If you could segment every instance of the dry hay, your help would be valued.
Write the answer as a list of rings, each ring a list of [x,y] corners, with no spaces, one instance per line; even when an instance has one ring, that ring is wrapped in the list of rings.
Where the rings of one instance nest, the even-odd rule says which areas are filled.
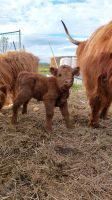
[[[87,101],[82,91],[74,92],[72,91],[69,102],[69,107],[71,115],[71,120],[72,126],[71,130],[67,131],[63,123],[60,112],[57,108],[56,110],[53,123],[54,130],[52,134],[47,134],[44,130],[43,126],[45,115],[44,107],[42,103],[39,103],[39,110],[35,110],[37,102],[33,100],[30,102],[29,109],[30,112],[26,115],[19,115],[19,121],[15,128],[10,124],[11,114],[11,110],[3,110],[0,119],[0,178],[0,200],[7,200],[104,200],[112,200],[112,126],[111,111],[109,114],[110,119],[100,122],[101,126],[97,129],[87,128],[87,120],[88,110]]]

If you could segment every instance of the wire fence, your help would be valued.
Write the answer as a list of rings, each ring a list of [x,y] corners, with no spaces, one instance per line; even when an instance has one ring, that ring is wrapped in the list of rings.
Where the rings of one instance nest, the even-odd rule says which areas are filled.
[[[20,50],[21,48],[21,30],[16,31],[10,32],[0,33],[0,53],[2,53],[13,50]]]
[[[17,30],[19,31],[14,31],[10,32],[0,33],[0,53],[4,53],[8,51],[20,50],[22,49],[21,46],[22,46],[21,43],[21,30]],[[63,65],[68,65],[72,67],[75,67],[76,65],[76,58],[77,60],[76,56],[62,56],[58,57],[53,56],[51,59],[51,61],[50,65],[53,66],[57,67]],[[75,77],[74,80],[77,84],[82,84],[82,77]],[[51,49],[52,53],[53,53],[52,47]],[[53,58],[55,57],[55,59]]]

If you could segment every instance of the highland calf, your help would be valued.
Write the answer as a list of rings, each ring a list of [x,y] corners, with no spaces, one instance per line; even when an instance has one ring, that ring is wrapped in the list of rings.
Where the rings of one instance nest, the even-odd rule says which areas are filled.
[[[0,54],[0,109],[2,108],[7,100],[8,96],[12,97],[12,101],[13,101],[15,93],[15,84],[18,74],[22,71],[32,72],[36,72],[38,69],[38,65],[39,61],[38,57],[37,57],[30,53],[26,52],[19,52],[15,51],[17,52],[9,52],[2,54]]]
[[[57,68],[50,67],[50,72],[51,72],[53,76],[49,77],[47,77],[43,75],[34,73],[22,72],[19,74],[17,82],[17,95],[14,101],[13,110],[12,122],[14,125],[17,121],[17,119],[18,111],[20,106],[23,105],[23,107],[22,114],[27,113],[27,105],[31,98],[35,98],[39,101],[43,101],[45,106],[46,112],[46,131],[52,131],[52,120],[54,112],[54,107],[59,107],[62,115],[63,116],[65,121],[66,127],[69,127],[69,116],[67,100],[69,96],[69,90],[73,83],[74,79],[74,75],[79,75],[79,69],[78,67],[73,69],[71,67],[64,65],[57,69]]]

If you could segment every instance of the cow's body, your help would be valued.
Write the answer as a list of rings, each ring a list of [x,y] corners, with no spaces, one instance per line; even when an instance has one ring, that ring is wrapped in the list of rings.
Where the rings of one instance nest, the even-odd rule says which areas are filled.
[[[77,65],[79,66],[82,73],[84,84],[86,88],[87,95],[90,103],[91,111],[91,115],[89,124],[92,126],[97,126],[98,122],[99,115],[100,113],[100,117],[105,118],[109,107],[111,103],[112,99],[112,22],[111,22],[106,25],[102,26],[96,30],[88,40],[83,42],[79,42],[79,40],[76,44],[76,41],[72,39],[71,42],[72,42],[78,46],[76,51],[77,55]],[[66,29],[65,30],[69,37],[69,34]]]
[[[96,31],[87,42],[85,47],[83,53],[82,57],[80,61],[80,65],[83,77],[84,83],[86,88],[87,96],[88,96],[91,108],[92,113],[91,111],[90,125],[95,126],[98,124],[99,113],[100,113],[100,117],[105,118],[106,118],[107,112],[112,100],[112,49],[112,22],[110,22],[110,23],[104,26],[103,26]]]
[[[38,65],[39,59],[35,56],[30,53],[24,52],[19,52],[15,51],[17,52],[11,52],[5,53],[0,55],[0,108],[2,108],[5,102],[7,95],[7,93],[11,94],[12,98],[14,97],[15,91],[15,83],[18,75],[21,71],[36,72],[38,69]]]

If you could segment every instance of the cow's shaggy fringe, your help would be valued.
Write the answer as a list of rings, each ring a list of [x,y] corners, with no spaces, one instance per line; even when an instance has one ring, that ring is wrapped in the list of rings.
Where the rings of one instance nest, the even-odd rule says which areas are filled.
[[[20,71],[36,71],[38,66],[38,63],[39,59],[35,56],[33,54],[25,52],[19,52],[15,51],[17,52],[9,52],[4,54],[0,54],[0,85],[5,84],[11,85],[10,86],[10,88],[13,88],[14,83],[17,76]]]
[[[88,95],[91,96],[91,93],[96,91],[96,90],[94,91],[95,88],[97,84],[97,80],[100,74],[107,72],[107,74],[110,73],[110,70],[112,66],[112,59],[111,61],[112,53],[112,22],[111,22],[106,25],[102,26],[95,31],[90,38],[86,43],[82,54],[81,57],[80,63],[82,71],[82,72],[84,75],[84,81],[87,88]],[[88,83],[89,81],[89,85]]]
[[[100,53],[104,52],[106,53],[110,53],[112,50],[112,44],[111,46],[112,42],[112,22],[109,22],[109,23],[103,26],[102,26],[95,31],[92,35],[88,41],[86,47],[88,47],[84,50],[87,50],[87,54],[89,55],[89,52],[93,51],[92,52],[94,56],[96,56]]]

